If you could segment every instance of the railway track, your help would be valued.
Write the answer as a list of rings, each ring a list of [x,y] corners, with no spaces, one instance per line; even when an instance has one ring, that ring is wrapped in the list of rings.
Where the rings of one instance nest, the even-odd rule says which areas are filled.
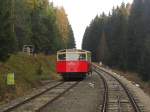
[[[25,100],[14,105],[10,106],[7,108],[1,109],[0,112],[41,112],[45,107],[59,98],[68,91],[72,88],[76,86],[79,82],[80,81],[76,82],[78,81],[74,81],[70,82],[60,82],[52,86],[41,92],[40,92],[37,94],[29,98],[25,99]]]
[[[143,109],[140,108],[135,99],[129,90],[120,80],[110,73],[103,69],[102,69],[97,65],[93,64],[94,68],[94,71],[102,78],[104,85],[103,103],[101,106],[100,111],[103,112],[144,112]]]

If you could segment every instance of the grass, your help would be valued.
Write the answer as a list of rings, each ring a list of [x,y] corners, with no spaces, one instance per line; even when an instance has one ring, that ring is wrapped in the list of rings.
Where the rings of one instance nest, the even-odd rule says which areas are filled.
[[[4,101],[5,102],[15,98],[19,96],[21,96],[27,93],[34,88],[39,87],[41,84],[41,80],[56,80],[60,78],[58,74],[56,74],[55,70],[55,66],[56,56],[54,55],[49,56],[45,56],[41,54],[34,56],[29,56],[25,54],[19,53],[20,54],[13,55],[10,57],[8,61],[4,63],[0,63],[0,101]],[[14,72],[15,74],[15,87],[9,87],[6,83],[6,75],[11,72]]]

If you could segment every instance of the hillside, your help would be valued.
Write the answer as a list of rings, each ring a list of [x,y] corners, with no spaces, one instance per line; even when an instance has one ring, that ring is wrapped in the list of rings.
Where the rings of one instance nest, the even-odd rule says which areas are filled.
[[[51,80],[55,79],[56,80],[60,78],[56,73],[55,70],[55,55],[47,56],[42,55],[42,54],[34,56],[30,56],[20,53],[21,54],[12,55],[8,61],[0,64],[0,101],[8,101],[19,96],[21,96],[27,93],[33,89],[31,88],[35,88],[43,84],[40,82],[43,80]],[[15,74],[15,87],[11,87],[7,85],[6,80],[7,74],[14,72]]]

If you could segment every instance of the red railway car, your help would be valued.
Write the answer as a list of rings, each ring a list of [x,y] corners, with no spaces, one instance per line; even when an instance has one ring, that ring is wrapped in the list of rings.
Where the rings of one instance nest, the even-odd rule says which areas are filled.
[[[89,51],[84,50],[72,49],[64,49],[66,50],[61,50],[57,52],[57,58],[56,69],[57,73],[61,74],[62,75],[64,79],[75,78],[82,78],[86,77],[86,74],[91,72],[91,52]]]

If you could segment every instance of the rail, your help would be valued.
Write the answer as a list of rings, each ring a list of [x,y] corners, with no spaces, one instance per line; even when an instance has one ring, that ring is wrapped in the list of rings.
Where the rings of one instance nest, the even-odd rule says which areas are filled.
[[[105,91],[104,89],[103,100],[101,111],[102,112],[106,112],[107,110],[108,96],[108,86],[106,81],[104,77],[101,75],[100,74],[98,71],[94,71],[98,74],[99,74],[99,75],[103,81]]]
[[[132,95],[129,90],[119,79],[112,75],[112,74],[105,70],[101,68],[98,65],[95,64],[93,64],[94,69],[98,69],[96,70],[98,72],[98,70],[104,71],[103,72],[107,73],[109,75],[114,78],[114,79],[117,80],[119,83],[123,88],[124,89],[130,101],[130,102],[135,112],[141,112],[140,108],[136,102],[133,96]],[[105,110],[104,112],[106,112]],[[120,105],[120,103],[119,104]],[[121,110],[119,109],[119,110]],[[120,108],[120,107],[119,107]]]

